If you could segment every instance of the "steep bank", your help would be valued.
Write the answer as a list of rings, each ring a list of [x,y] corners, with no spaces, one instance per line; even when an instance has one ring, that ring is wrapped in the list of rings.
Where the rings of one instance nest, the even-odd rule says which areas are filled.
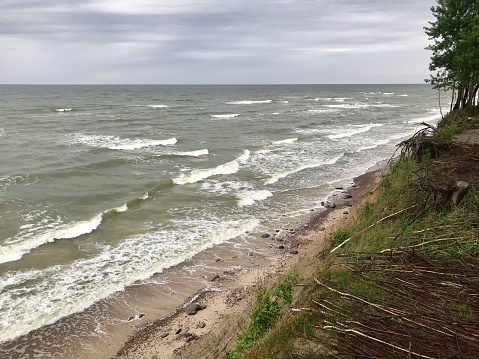
[[[305,285],[299,289],[300,293],[294,307],[302,310],[285,316],[281,322],[243,358],[315,358],[320,357],[343,358],[375,357],[388,358],[470,358],[476,356],[479,348],[479,268],[479,148],[476,141],[479,122],[475,115],[455,113],[440,124],[438,130],[432,128],[429,134],[421,133],[403,144],[404,157],[393,166],[379,188],[380,193],[374,202],[369,200],[361,207],[357,220],[339,230],[332,236],[333,244],[329,249],[342,245],[332,253],[328,250],[318,262],[314,274],[305,277]],[[457,188],[467,188],[461,195]],[[455,136],[463,130],[463,136]]]

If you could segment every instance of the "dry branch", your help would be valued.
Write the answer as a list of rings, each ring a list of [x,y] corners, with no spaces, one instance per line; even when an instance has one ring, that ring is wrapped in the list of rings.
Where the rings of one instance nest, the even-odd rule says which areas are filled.
[[[388,346],[401,351],[411,354],[413,354],[422,358],[431,359],[436,359],[433,357],[427,356],[414,352],[411,351],[410,348],[406,349],[371,336],[365,334],[355,329],[342,329],[335,326],[323,326],[322,329],[327,330],[335,330],[339,332],[348,333],[352,333],[360,336],[377,342]]]

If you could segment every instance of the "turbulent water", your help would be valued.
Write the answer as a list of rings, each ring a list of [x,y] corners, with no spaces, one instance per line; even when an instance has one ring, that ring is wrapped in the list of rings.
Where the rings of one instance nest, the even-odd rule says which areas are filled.
[[[421,122],[435,123],[440,118],[436,92],[424,85],[185,86],[5,86],[0,86],[0,334],[0,342],[7,342],[86,308],[139,280],[144,280],[181,262],[199,252],[222,242],[239,240],[245,232],[266,227],[279,218],[314,206],[329,193],[333,182],[360,174],[378,161],[391,156],[400,140],[416,131]]]

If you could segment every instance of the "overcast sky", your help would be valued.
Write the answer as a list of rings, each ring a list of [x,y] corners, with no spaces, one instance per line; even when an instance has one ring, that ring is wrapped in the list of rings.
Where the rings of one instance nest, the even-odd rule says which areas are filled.
[[[330,83],[422,83],[429,75],[428,66],[431,53],[424,49],[428,41],[423,29],[432,18],[430,8],[436,0],[0,0],[0,83],[91,84],[115,84],[122,83],[143,84],[227,84]]]

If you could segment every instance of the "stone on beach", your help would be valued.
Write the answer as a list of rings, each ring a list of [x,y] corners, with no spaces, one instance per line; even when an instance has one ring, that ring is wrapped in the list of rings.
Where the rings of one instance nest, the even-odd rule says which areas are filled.
[[[202,310],[206,308],[206,306],[198,304],[199,303],[193,303],[189,305],[188,305],[186,309],[186,313],[189,315],[194,315],[200,310]]]

